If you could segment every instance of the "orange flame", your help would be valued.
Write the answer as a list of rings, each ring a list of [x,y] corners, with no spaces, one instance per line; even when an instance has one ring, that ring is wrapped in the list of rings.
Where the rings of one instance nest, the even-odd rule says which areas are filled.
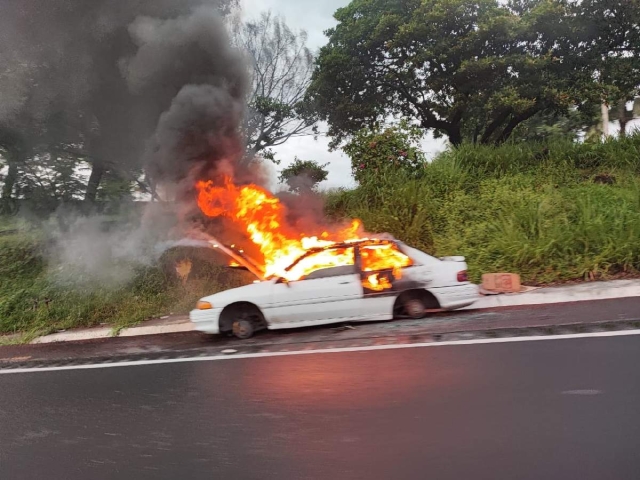
[[[387,269],[394,269],[394,276],[399,277],[395,275],[396,270],[401,276],[400,269],[412,264],[411,259],[401,252],[396,249],[394,245],[390,244],[381,244],[377,245],[368,245],[361,249],[362,267],[362,271],[375,271]]]
[[[240,186],[233,184],[229,177],[225,177],[222,185],[217,185],[210,181],[197,181],[196,188],[198,192],[197,203],[204,214],[210,217],[227,217],[243,228],[250,239],[258,247],[264,258],[264,277],[279,276],[289,280],[296,280],[315,270],[333,266],[354,265],[353,249],[343,248],[327,251],[321,251],[304,258],[293,267],[286,270],[292,263],[310,249],[329,246],[337,242],[358,240],[361,224],[360,220],[353,220],[349,227],[334,232],[324,231],[315,237],[293,231],[286,221],[286,208],[279,200],[266,190],[253,184]],[[362,270],[367,271],[374,271],[386,269],[394,269],[394,276],[400,275],[400,268],[411,265],[411,259],[399,251],[392,244],[369,245],[362,249]],[[380,289],[391,288],[388,279],[373,279],[374,275],[369,277],[368,282]]]
[[[381,277],[379,273],[375,273],[370,275],[363,281],[362,285],[366,288],[375,291],[382,291],[386,289],[390,289],[392,286],[388,278],[383,276]]]
[[[243,228],[253,243],[257,245],[264,258],[265,277],[277,275],[294,281],[317,267],[310,265],[306,268],[297,268],[291,272],[284,271],[291,263],[311,248],[328,246],[337,241],[357,239],[361,223],[357,219],[347,228],[332,235],[328,232],[322,232],[319,236],[307,236],[289,231],[286,222],[286,209],[277,198],[265,190],[255,185],[238,186],[233,184],[230,178],[225,177],[223,185],[217,186],[211,181],[198,181],[196,185],[198,192],[197,203],[203,213],[210,217],[218,217],[223,216],[231,219]],[[327,266],[342,265],[348,259],[337,257],[331,262],[327,259]]]

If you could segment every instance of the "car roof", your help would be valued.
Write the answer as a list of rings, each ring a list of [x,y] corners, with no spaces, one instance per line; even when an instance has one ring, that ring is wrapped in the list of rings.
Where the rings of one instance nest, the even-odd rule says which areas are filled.
[[[396,239],[368,238],[366,239],[348,240],[346,241],[333,243],[329,245],[311,248],[307,250],[287,267],[285,268],[285,272],[290,270],[301,261],[311,255],[316,253],[332,249],[341,248],[349,248],[359,246],[394,244],[400,243]]]

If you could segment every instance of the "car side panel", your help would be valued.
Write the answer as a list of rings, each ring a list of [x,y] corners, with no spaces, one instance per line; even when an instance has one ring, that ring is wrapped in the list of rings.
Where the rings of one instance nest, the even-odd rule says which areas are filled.
[[[474,303],[479,297],[479,291],[477,285],[470,283],[462,283],[457,285],[428,289],[435,296],[439,303],[441,308],[445,310],[451,310],[465,307]]]
[[[302,326],[318,324],[320,322],[341,321],[345,319],[356,318],[362,314],[359,310],[362,289],[361,288],[358,274],[346,275],[285,283],[275,284],[272,293],[272,303],[265,307],[263,312],[271,328],[287,328],[287,324],[296,324],[290,326]]]

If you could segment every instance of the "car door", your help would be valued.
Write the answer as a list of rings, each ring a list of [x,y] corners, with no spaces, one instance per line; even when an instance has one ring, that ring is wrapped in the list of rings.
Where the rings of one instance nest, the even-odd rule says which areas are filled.
[[[312,265],[315,260],[319,267],[310,272],[300,280],[276,283],[273,289],[273,295],[269,313],[271,328],[283,328],[295,326],[303,326],[355,318],[362,314],[359,311],[359,302],[362,297],[362,289],[359,275],[353,261],[351,265],[327,266],[321,259],[327,258],[327,251],[323,251],[318,254],[317,262],[313,255],[309,255],[308,265]],[[351,256],[353,259],[353,247],[351,247]]]
[[[397,297],[406,286],[406,281],[402,282],[403,269],[411,264],[411,259],[400,251],[393,242],[373,242],[369,245],[364,244],[359,247],[358,256],[359,275],[363,292],[360,309],[366,320],[380,320],[393,318],[393,306]]]

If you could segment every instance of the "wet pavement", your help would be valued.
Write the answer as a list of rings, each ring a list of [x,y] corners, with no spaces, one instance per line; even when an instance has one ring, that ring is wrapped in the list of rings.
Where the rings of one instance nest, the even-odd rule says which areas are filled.
[[[640,470],[639,444],[640,434],[640,382],[636,371],[640,360],[640,335],[617,337],[417,348],[153,365],[0,375],[0,479],[213,479],[467,479],[633,479]]]
[[[396,320],[387,322],[353,323],[346,326],[327,326],[299,329],[260,332],[251,339],[243,341],[223,336],[210,336],[194,332],[134,337],[108,338],[76,342],[0,347],[0,369],[57,364],[71,364],[79,362],[100,362],[216,354],[225,349],[232,348],[245,353],[270,352],[288,350],[362,346],[511,336],[556,334],[634,328],[640,328],[640,297],[506,308],[491,310],[464,311],[435,314],[420,320]]]

